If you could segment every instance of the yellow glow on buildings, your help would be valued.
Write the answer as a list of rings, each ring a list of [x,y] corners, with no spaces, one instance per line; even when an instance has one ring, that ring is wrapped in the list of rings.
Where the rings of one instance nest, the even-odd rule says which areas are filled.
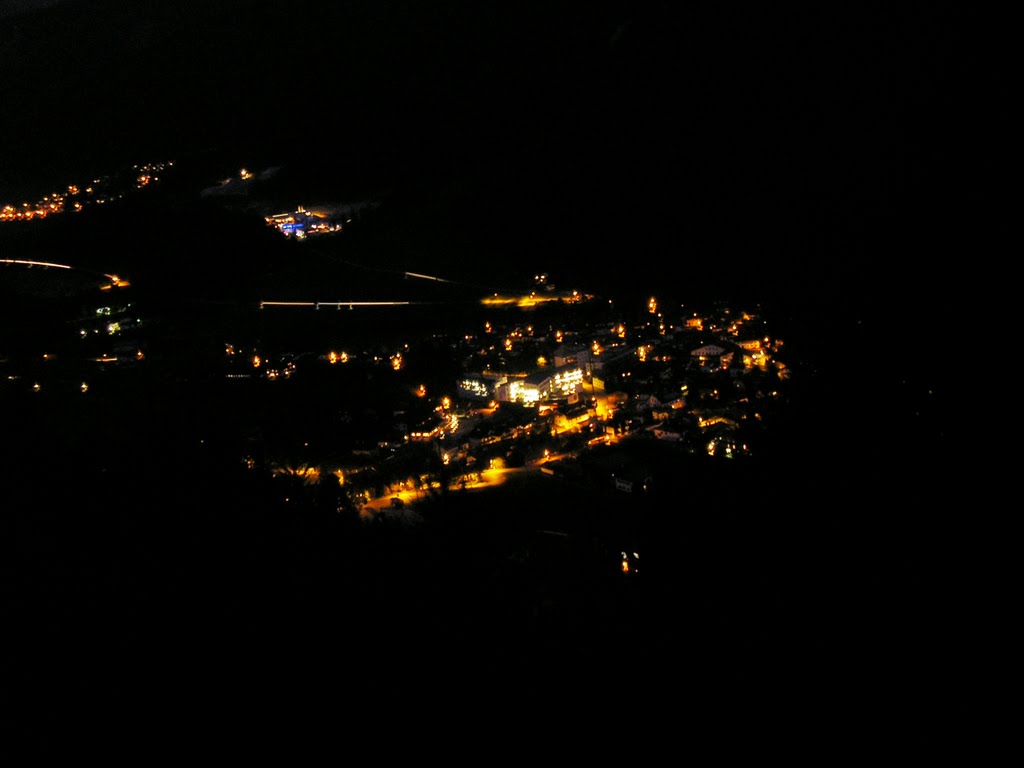
[[[319,467],[302,464],[297,466],[283,465],[279,465],[274,467],[270,473],[274,476],[287,476],[302,479],[305,484],[313,484],[319,482],[320,476],[320,471]]]
[[[615,412],[614,399],[606,396],[596,398],[595,413],[598,419],[603,421],[609,419]]]
[[[522,296],[504,296],[496,295],[482,299],[481,303],[487,306],[507,306],[514,305],[520,308],[530,308],[544,303],[561,300],[556,296],[539,296],[534,293]]]
[[[738,427],[738,424],[733,420],[723,416],[716,416],[718,415],[705,418],[698,416],[698,425],[701,429],[720,424],[725,424],[734,427]]]

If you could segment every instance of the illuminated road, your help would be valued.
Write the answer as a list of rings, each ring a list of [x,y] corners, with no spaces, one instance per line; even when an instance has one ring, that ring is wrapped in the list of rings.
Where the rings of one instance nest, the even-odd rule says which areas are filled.
[[[113,286],[127,287],[128,283],[115,275],[97,272],[94,270],[70,265],[51,262],[29,260],[0,258],[0,264],[5,264],[32,267],[52,268],[77,271],[95,275],[100,275],[108,279]]]
[[[0,263],[14,264],[18,265],[35,266],[64,269],[75,269],[73,266],[56,263],[14,259],[0,259]]]
[[[363,505],[361,515],[368,518],[379,512],[392,509],[392,499],[398,497],[404,505],[415,505],[415,503],[428,497],[428,492],[424,489],[404,489],[372,500]],[[467,483],[465,489],[470,491],[496,487],[504,484],[511,478],[517,475],[530,474],[538,474],[539,470],[535,467],[518,467],[516,468],[490,469],[481,472],[481,481]],[[434,491],[440,490],[435,482]],[[452,490],[460,487],[456,485]]]
[[[325,307],[339,309],[346,307],[350,308],[359,307],[398,306],[433,304],[438,302],[385,301],[350,301],[328,302],[304,301],[260,301],[259,308],[263,309],[267,307],[299,307],[320,309]]]

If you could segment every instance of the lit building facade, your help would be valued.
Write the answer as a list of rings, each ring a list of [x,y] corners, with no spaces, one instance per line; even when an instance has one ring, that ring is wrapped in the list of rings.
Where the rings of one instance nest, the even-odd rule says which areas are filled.
[[[500,401],[521,403],[525,405],[531,405],[542,402],[566,400],[582,391],[583,387],[583,369],[579,367],[567,367],[554,372],[540,371],[522,378],[506,379],[499,383],[495,391],[495,398]]]

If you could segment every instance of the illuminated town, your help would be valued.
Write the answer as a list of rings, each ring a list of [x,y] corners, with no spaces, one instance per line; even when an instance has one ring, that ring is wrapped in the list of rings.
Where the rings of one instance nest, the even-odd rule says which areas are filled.
[[[473,311],[425,336],[413,326],[396,325],[397,341],[311,349],[282,337],[273,345],[254,343],[246,330],[222,341],[219,362],[204,356],[201,368],[191,352],[156,363],[147,352],[167,324],[147,314],[124,277],[84,273],[97,298],[83,303],[74,322],[76,340],[58,342],[59,351],[39,349],[17,359],[0,359],[4,390],[12,394],[99,396],[112,380],[138,366],[169,365],[194,386],[219,375],[246,398],[281,397],[276,388],[297,388],[295,396],[309,401],[305,381],[327,380],[353,395],[319,404],[337,414],[337,434],[319,434],[313,445],[298,425],[276,438],[262,437],[234,459],[251,471],[300,476],[306,486],[337,482],[349,505],[362,510],[365,521],[454,489],[465,491],[503,483],[511,473],[527,473],[641,496],[662,481],[654,464],[635,459],[631,447],[648,442],[662,446],[664,457],[701,455],[718,460],[742,460],[757,453],[766,430],[786,409],[791,370],[782,343],[761,310],[721,304],[705,307],[670,306],[655,296],[623,310],[583,289],[557,290],[547,273],[535,274],[529,289],[484,295]],[[264,322],[284,323],[291,313],[331,308],[371,313],[414,312],[417,301],[264,301],[254,307]],[[75,270],[67,265],[5,260],[7,269]],[[357,382],[377,380],[372,420],[359,418],[369,394]],[[296,216],[289,214],[266,219],[289,237]],[[288,452],[299,442],[304,448],[301,466],[289,465]],[[435,284],[454,281],[417,273],[404,273]],[[266,436],[265,424],[251,425]],[[392,466],[408,467],[396,476]]]
[[[172,751],[270,759],[275,739],[294,763],[304,746],[390,758],[393,746],[428,755],[464,743],[489,763],[510,744],[613,761],[752,745],[759,755],[804,753],[829,763],[852,744],[878,755],[949,753],[959,737],[977,754],[979,654],[990,554],[973,466],[988,444],[960,428],[979,421],[967,376],[977,379],[977,338],[958,340],[992,316],[991,271],[976,268],[999,250],[998,176],[1007,47],[989,38],[999,26],[979,4],[470,3],[0,0],[0,604],[5,648],[0,668],[9,751],[54,762],[122,751],[137,762]]]

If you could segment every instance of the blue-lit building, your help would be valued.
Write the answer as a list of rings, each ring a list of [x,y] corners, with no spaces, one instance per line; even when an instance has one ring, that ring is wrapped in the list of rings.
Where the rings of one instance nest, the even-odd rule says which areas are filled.
[[[300,205],[295,212],[275,214],[264,218],[268,225],[276,227],[279,231],[287,237],[295,237],[301,239],[308,235],[339,231],[341,230],[341,224],[330,223],[326,214],[307,211]]]

